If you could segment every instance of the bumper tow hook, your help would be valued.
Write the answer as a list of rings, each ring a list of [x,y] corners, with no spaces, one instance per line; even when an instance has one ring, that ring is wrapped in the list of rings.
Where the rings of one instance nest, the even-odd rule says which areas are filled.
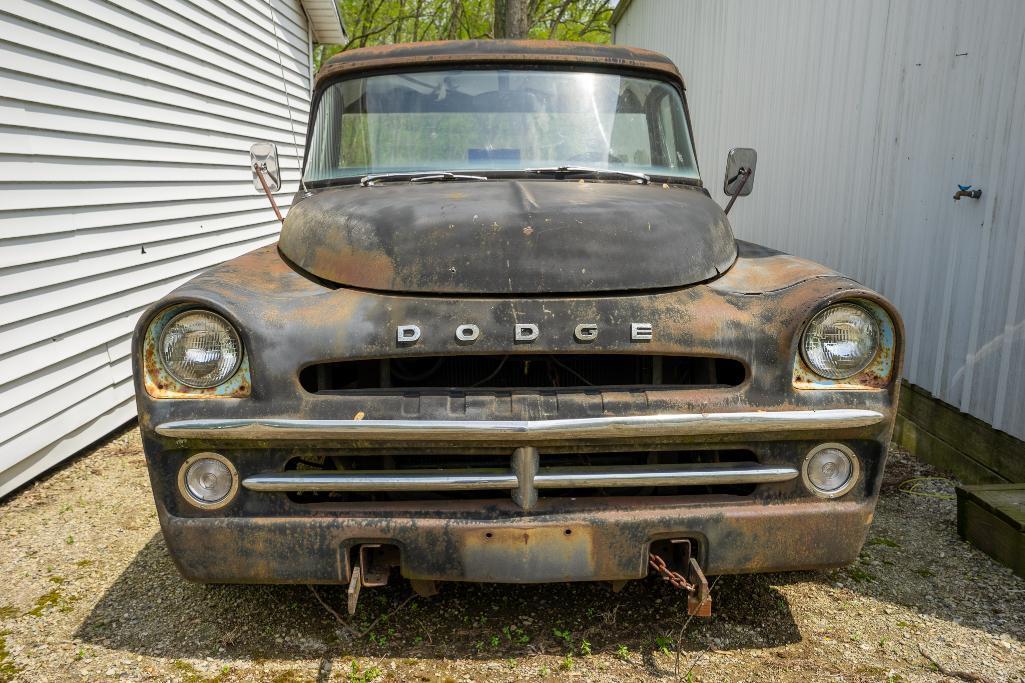
[[[712,605],[708,582],[696,559],[690,555],[689,541],[683,540],[675,540],[670,543],[682,552],[682,558],[678,558],[681,553],[672,553],[669,560],[676,564],[680,560],[685,574],[671,568],[663,557],[653,552],[649,553],[649,566],[665,580],[675,587],[688,592],[688,614],[692,616],[710,617]]]
[[[363,587],[374,587],[385,586],[388,582],[392,568],[399,566],[399,552],[397,546],[384,544],[363,544],[358,547],[358,563],[352,568],[347,593],[347,611],[350,616],[354,614],[356,609],[360,592]]]

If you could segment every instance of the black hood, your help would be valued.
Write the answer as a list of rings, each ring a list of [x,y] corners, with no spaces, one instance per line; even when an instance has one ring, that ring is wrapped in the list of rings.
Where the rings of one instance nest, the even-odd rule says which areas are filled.
[[[315,276],[334,283],[369,289],[402,292],[474,294],[531,294],[617,291],[675,287],[711,279],[728,269],[736,257],[736,243],[723,211],[699,189],[658,184],[549,180],[492,180],[486,182],[382,183],[375,187],[348,186],[321,191],[291,207],[281,235],[280,250],[289,260]]]

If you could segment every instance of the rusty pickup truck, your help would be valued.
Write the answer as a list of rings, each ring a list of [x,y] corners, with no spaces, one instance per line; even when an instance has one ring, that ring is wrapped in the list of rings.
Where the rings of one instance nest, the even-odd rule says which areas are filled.
[[[891,304],[874,291],[819,264],[736,239],[724,210],[712,200],[699,174],[683,79],[671,61],[656,52],[620,47],[550,42],[469,41],[411,44],[355,50],[331,58],[317,74],[301,177],[277,243],[215,267],[172,292],[142,315],[134,339],[136,394],[150,477],[165,541],[182,575],[201,582],[335,583],[348,585],[352,610],[361,587],[384,584],[397,571],[425,595],[446,581],[515,582],[609,581],[615,588],[655,571],[689,593],[692,613],[709,613],[708,575],[836,567],[856,559],[873,515],[894,419],[903,347],[901,320]],[[724,192],[732,201],[754,189],[755,151],[735,148],[728,155]],[[287,161],[267,142],[252,148],[254,183],[272,198]]]

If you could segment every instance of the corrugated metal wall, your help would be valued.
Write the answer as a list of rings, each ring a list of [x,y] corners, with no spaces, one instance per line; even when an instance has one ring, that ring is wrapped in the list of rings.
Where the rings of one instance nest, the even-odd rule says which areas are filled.
[[[1020,438],[1025,438],[1025,4],[1019,0],[778,0],[770,3],[747,0],[634,0],[616,27],[616,42],[663,51],[677,63],[685,77],[703,177],[720,201],[726,151],[733,146],[754,146],[760,155],[754,194],[739,201],[731,214],[737,236],[819,260],[861,280],[894,300],[905,317],[908,337],[907,378],[943,400]],[[952,201],[959,182],[983,188],[982,199]]]
[[[265,197],[253,190],[247,152],[252,141],[271,140],[278,145],[285,182],[277,200],[286,207],[296,188],[310,97],[310,38],[299,0],[188,1],[184,0],[4,0],[0,7],[0,496],[134,416],[129,348],[132,328],[142,308],[201,270],[275,240],[279,227]]]

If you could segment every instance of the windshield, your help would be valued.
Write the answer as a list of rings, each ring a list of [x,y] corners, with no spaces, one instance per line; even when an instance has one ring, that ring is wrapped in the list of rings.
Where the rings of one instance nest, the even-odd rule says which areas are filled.
[[[695,179],[698,175],[680,93],[668,83],[659,80],[602,73],[485,69],[472,69],[381,75],[338,82],[328,87],[319,101],[304,178],[308,182],[357,177],[369,174],[427,171],[512,171],[543,167],[578,166]]]

